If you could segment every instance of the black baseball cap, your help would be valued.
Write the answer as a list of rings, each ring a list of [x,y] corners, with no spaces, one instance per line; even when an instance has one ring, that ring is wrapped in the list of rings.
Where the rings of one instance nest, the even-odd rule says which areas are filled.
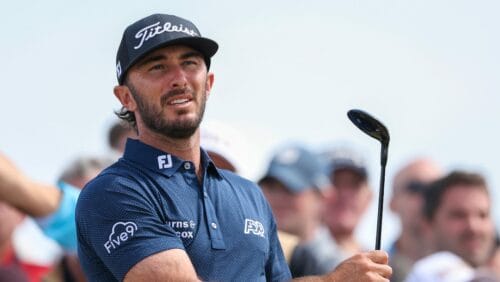
[[[204,57],[208,69],[210,65],[210,58],[218,51],[218,44],[213,40],[203,37],[195,25],[190,21],[173,15],[161,14],[153,14],[138,21],[128,26],[124,32],[117,54],[116,63],[116,71],[119,84],[123,84],[127,72],[136,62],[147,54],[161,47],[172,45],[186,45],[200,52]]]

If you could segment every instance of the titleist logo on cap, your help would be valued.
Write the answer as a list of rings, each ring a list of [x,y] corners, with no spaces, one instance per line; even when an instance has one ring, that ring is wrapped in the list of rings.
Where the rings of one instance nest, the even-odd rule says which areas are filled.
[[[184,26],[182,24],[178,25],[172,24],[171,22],[167,22],[161,26],[159,21],[157,23],[147,26],[143,28],[136,33],[135,38],[140,40],[139,44],[133,47],[137,49],[141,48],[145,41],[153,38],[157,35],[167,32],[181,32],[191,36],[199,36],[194,30]]]

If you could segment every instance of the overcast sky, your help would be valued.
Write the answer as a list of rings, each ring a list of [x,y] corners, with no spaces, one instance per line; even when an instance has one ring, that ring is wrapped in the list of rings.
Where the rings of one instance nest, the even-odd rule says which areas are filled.
[[[494,191],[500,183],[499,134],[500,112],[500,40],[498,36],[500,1],[261,1],[21,1],[0,4],[0,49],[1,73],[0,150],[8,155],[24,170],[37,179],[52,182],[68,162],[81,154],[102,154],[107,152],[105,138],[108,127],[115,119],[112,111],[120,107],[111,90],[116,83],[114,67],[116,52],[124,28],[133,21],[153,13],[172,13],[192,20],[204,35],[217,41],[221,47],[211,63],[216,79],[207,109],[206,119],[224,121],[240,131],[249,144],[248,177],[257,178],[275,145],[292,140],[303,142],[314,148],[339,143],[352,143],[365,153],[370,166],[372,184],[378,186],[379,144],[355,128],[345,116],[350,108],[364,109],[384,121],[391,133],[386,187],[390,187],[392,175],[404,163],[416,155],[428,155],[448,169],[464,167],[486,174]],[[396,221],[388,212],[383,241],[386,245],[397,231]],[[365,220],[361,233],[374,233],[375,219],[371,214]],[[369,234],[362,238],[371,245],[373,240]]]

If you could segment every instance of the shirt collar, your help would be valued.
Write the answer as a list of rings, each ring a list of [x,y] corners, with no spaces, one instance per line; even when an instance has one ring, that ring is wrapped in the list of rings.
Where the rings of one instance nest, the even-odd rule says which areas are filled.
[[[123,157],[125,159],[137,163],[146,168],[152,170],[170,177],[182,166],[188,163],[193,167],[193,162],[183,160],[167,152],[158,149],[142,142],[138,140],[129,138],[127,141]],[[222,177],[219,170],[215,165],[204,149],[200,148],[201,160],[201,165],[206,173],[212,173],[218,177]]]

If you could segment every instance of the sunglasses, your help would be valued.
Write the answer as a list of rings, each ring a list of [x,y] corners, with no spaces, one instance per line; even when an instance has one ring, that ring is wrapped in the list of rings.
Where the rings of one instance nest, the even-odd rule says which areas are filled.
[[[414,181],[410,181],[406,186],[406,191],[413,194],[423,194],[427,188],[429,186],[419,181],[413,180]]]

